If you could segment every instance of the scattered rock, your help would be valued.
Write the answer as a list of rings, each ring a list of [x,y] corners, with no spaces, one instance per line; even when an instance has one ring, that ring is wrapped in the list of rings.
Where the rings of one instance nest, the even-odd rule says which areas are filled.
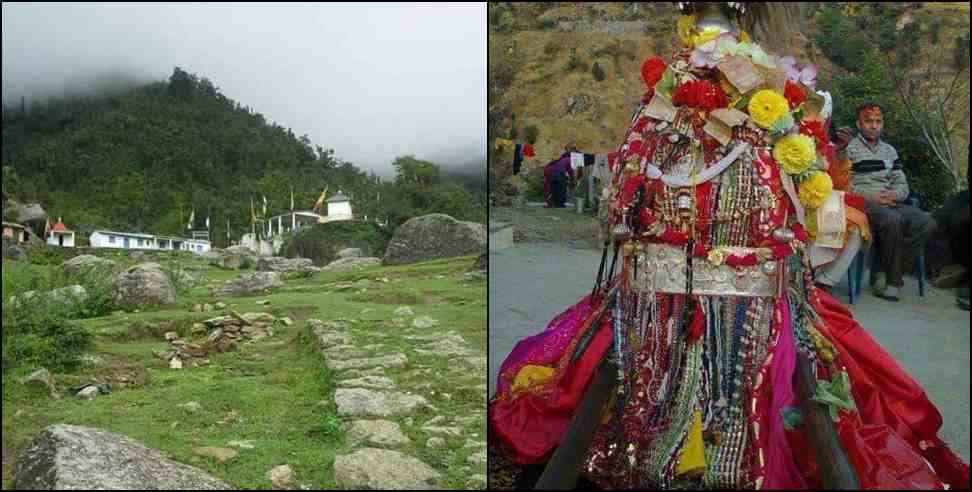
[[[193,454],[203,457],[214,459],[221,464],[225,464],[237,458],[240,454],[235,450],[226,448],[214,447],[202,447],[193,449]]]
[[[426,446],[431,449],[435,449],[442,448],[446,446],[446,441],[442,438],[438,437],[434,437],[427,440]]]
[[[266,306],[272,303],[271,302],[270,300],[263,300],[261,301],[257,301],[256,303],[257,305]]]
[[[394,315],[400,317],[410,317],[416,315],[411,308],[407,306],[404,306],[399,308],[394,311]]]
[[[439,321],[433,318],[427,316],[423,316],[415,319],[412,324],[414,328],[421,329],[426,329],[435,327],[439,325]]]
[[[481,253],[486,249],[487,237],[486,226],[482,224],[458,221],[446,214],[433,214],[411,219],[397,229],[386,250],[384,265],[398,265]]]
[[[347,370],[341,374],[347,378],[360,378],[370,376],[384,376],[386,373],[384,368],[380,367],[376,367],[362,370],[356,369]]]
[[[297,478],[295,473],[289,465],[283,465],[274,468],[267,473],[267,477],[271,482],[274,488],[278,490],[295,490],[297,483]]]
[[[155,263],[144,263],[128,269],[118,277],[118,282],[113,295],[115,303],[120,306],[133,307],[160,306],[176,304],[176,291],[167,273],[163,271],[161,266]]]
[[[110,385],[104,384],[87,384],[73,390],[72,391],[79,399],[91,400],[101,395],[107,395],[111,393],[111,389]]]
[[[182,360],[178,357],[173,357],[170,361],[169,365],[170,369],[177,370],[179,370],[183,369],[183,364]]]
[[[359,420],[351,423],[347,431],[348,441],[355,443],[365,443],[372,446],[385,447],[398,447],[410,444],[411,440],[402,433],[398,424],[385,420],[365,421]]]
[[[283,317],[285,318],[281,318],[277,321],[280,321],[284,326],[289,327],[293,326],[294,323],[291,318],[287,317]]]
[[[354,416],[367,416],[386,417],[410,413],[428,403],[422,396],[411,395],[395,392],[381,393],[365,389],[342,389],[336,391],[335,399],[339,415]]]
[[[487,452],[485,449],[470,456],[467,461],[472,465],[477,467],[481,467],[487,465]]]
[[[56,388],[54,380],[52,376],[47,369],[43,368],[32,373],[21,381],[22,384],[42,388],[47,388],[52,394],[56,394]]]
[[[219,302],[214,305],[214,306],[216,310],[223,310],[227,308],[227,306],[226,304],[222,302]]]
[[[482,442],[475,441],[468,438],[463,447],[464,449],[473,448],[485,448],[486,444]]]
[[[166,332],[164,336],[167,342],[172,342],[176,340],[178,340],[179,336],[176,332]]]
[[[437,416],[425,423],[425,426],[434,426],[444,422],[447,419],[443,416]]]
[[[56,425],[47,428],[24,452],[14,468],[12,488],[20,490],[230,490],[231,486],[195,468],[171,461],[159,452],[125,437],[100,430],[66,425]]]
[[[407,358],[404,354],[399,353],[380,357],[359,359],[343,360],[327,359],[326,363],[329,369],[335,371],[342,371],[350,369],[364,369],[373,367],[394,368],[403,368],[407,363]]]
[[[279,273],[273,272],[256,272],[230,282],[217,290],[215,295],[222,296],[242,296],[260,294],[283,286]]]
[[[186,413],[193,414],[200,412],[202,410],[202,406],[198,402],[193,401],[180,405],[179,404],[179,408],[183,409]]]
[[[398,452],[368,448],[360,450],[350,455],[336,457],[334,465],[334,478],[338,487],[349,489],[393,490],[415,490],[432,488],[441,479],[441,475],[430,467],[417,459]]]

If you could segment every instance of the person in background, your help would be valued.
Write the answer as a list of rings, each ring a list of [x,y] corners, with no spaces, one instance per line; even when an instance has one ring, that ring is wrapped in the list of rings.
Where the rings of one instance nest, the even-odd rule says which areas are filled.
[[[573,170],[571,166],[571,152],[577,150],[569,143],[565,148],[563,154],[556,160],[548,164],[545,168],[545,175],[549,175],[551,195],[552,200],[548,201],[548,205],[557,208],[563,208],[566,206],[568,182],[573,180]]]
[[[940,227],[939,234],[947,238],[952,258],[958,263],[961,268],[951,274],[944,274],[933,282],[936,287],[944,289],[958,288],[957,300],[959,307],[967,311],[970,310],[969,299],[970,273],[972,269],[970,265],[969,235],[970,217],[970,202],[969,187],[956,196],[947,201],[943,207],[935,212],[934,216]]]
[[[924,249],[926,242],[936,227],[936,221],[930,214],[912,206],[904,204],[910,193],[908,182],[895,148],[880,138],[883,130],[883,112],[879,104],[865,103],[859,107],[857,113],[859,134],[852,139],[843,152],[852,164],[852,182],[855,193],[864,197],[866,201],[865,211],[871,228],[878,243],[880,259],[872,275],[876,296],[897,302],[903,283],[903,266],[910,263],[908,256],[915,256]]]

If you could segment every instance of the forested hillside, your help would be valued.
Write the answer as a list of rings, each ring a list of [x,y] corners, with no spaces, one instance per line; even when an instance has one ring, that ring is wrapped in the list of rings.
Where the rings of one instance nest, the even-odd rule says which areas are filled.
[[[174,235],[186,231],[191,211],[195,210],[195,228],[204,228],[208,216],[217,245],[227,242],[227,222],[234,241],[251,228],[251,198],[258,215],[262,213],[264,195],[268,198],[268,215],[289,211],[292,186],[297,209],[309,209],[326,186],[330,195],[340,190],[350,195],[356,216],[389,219],[394,226],[409,218],[405,215],[445,211],[462,220],[485,220],[485,207],[481,192],[478,197],[436,172],[432,179],[411,183],[405,178],[384,184],[374,173],[365,173],[320,145],[313,145],[307,136],[297,137],[293,130],[267,121],[262,114],[224,96],[211,80],[176,68],[170,79],[100,96],[76,97],[3,107],[2,127],[3,199],[41,203],[53,218],[59,216],[82,233],[104,228]],[[408,156],[403,161],[423,162]],[[426,163],[436,167],[447,163]]]

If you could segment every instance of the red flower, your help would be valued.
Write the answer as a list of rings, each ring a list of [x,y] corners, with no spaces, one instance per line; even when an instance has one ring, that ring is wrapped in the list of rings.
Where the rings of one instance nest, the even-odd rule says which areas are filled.
[[[708,256],[710,249],[707,245],[701,242],[697,242],[695,246],[693,254],[696,257],[704,258]]]
[[[823,123],[817,120],[803,120],[800,124],[799,132],[802,134],[813,137],[816,140],[818,148],[828,142],[828,138],[826,130],[824,128]]]
[[[645,207],[641,211],[639,215],[640,217],[641,226],[645,228],[650,227],[656,223],[658,219],[657,217],[649,208]]]
[[[642,133],[649,122],[648,118],[642,116],[636,123],[633,127],[632,131],[639,134]]]
[[[794,109],[805,101],[807,97],[805,90],[799,85],[788,80],[785,85],[784,96],[789,102],[790,109]]]
[[[798,223],[793,225],[792,229],[795,235],[796,239],[802,242],[808,242],[808,235],[804,227]]]
[[[735,268],[738,268],[746,266],[754,266],[759,262],[757,257],[755,253],[751,253],[744,255],[731,255],[726,258],[725,263]]]
[[[769,247],[772,251],[772,260],[779,260],[785,258],[789,256],[794,252],[792,247],[788,244],[774,244]]]
[[[660,81],[667,67],[667,65],[664,60],[658,57],[653,57],[646,60],[642,65],[641,72],[643,79],[648,89],[653,89],[656,84]]]
[[[528,157],[535,157],[535,151],[532,145],[526,144],[525,143],[523,150],[523,154]]]
[[[623,186],[622,191],[621,200],[622,206],[629,206],[633,202],[635,194],[645,184],[645,176],[641,173],[626,180]]]
[[[720,85],[707,80],[698,80],[684,83],[678,86],[673,97],[672,102],[676,104],[681,104],[707,111],[728,106],[728,99],[724,91]]]
[[[642,155],[642,151],[644,150],[644,143],[641,139],[630,142],[627,155],[631,156],[632,155]]]
[[[685,232],[677,231],[671,228],[667,228],[661,236],[662,240],[667,243],[677,246],[682,246],[688,243],[688,236]]]

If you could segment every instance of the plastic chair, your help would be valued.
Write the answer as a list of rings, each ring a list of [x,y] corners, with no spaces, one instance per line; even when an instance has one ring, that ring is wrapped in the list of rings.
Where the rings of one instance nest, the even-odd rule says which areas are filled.
[[[859,299],[862,286],[862,282],[865,260],[866,255],[878,240],[877,236],[873,237],[871,247],[866,250],[862,248],[857,254],[849,267],[847,272],[848,278],[849,302],[852,306],[857,298]],[[926,296],[926,286],[925,263],[924,251],[920,251],[916,259],[916,266],[918,281],[918,289],[920,298]],[[910,206],[919,207],[919,199],[912,193],[903,203]]]

